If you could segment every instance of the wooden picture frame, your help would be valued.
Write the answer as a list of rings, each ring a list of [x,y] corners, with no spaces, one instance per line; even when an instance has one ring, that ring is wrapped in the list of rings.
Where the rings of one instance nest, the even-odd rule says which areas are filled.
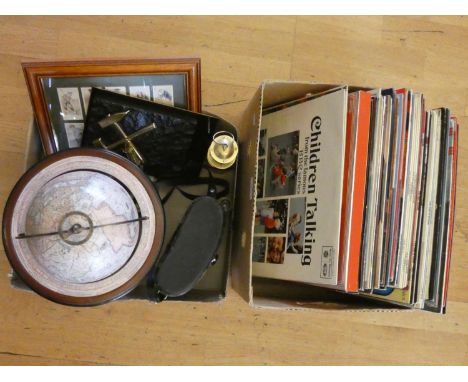
[[[24,62],[22,66],[28,88],[35,117],[44,151],[46,155],[71,147],[75,147],[84,123],[89,94],[85,95],[93,87],[100,87],[121,92],[130,95],[140,96],[154,101],[167,103],[196,112],[201,112],[201,63],[199,58],[181,58],[175,59],[104,60],[43,62]]]

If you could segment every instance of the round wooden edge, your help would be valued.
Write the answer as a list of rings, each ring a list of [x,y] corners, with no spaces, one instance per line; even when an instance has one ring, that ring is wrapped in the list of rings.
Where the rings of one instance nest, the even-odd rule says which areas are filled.
[[[153,185],[143,172],[131,161],[113,152],[106,150],[87,148],[76,148],[52,154],[36,164],[25,173],[18,181],[14,187],[6,203],[3,215],[2,228],[2,237],[6,255],[13,269],[24,282],[33,290],[40,295],[50,300],[64,305],[81,306],[93,306],[103,304],[123,296],[136,287],[152,268],[160,252],[164,240],[165,224],[165,215],[159,195]],[[104,294],[90,297],[77,297],[61,294],[45,287],[30,276],[17,257],[14,248],[11,230],[11,224],[16,203],[20,195],[29,181],[41,171],[59,160],[76,157],[77,156],[86,156],[97,157],[109,160],[119,165],[132,174],[140,181],[148,194],[154,208],[156,221],[156,231],[152,247],[143,265],[133,277],[117,288]]]

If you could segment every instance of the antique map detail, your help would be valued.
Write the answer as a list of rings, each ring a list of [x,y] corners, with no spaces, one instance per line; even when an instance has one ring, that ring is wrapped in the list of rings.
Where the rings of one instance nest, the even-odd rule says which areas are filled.
[[[125,224],[107,225],[137,219],[139,215],[134,200],[125,188],[112,178],[99,173],[88,171],[75,171],[61,175],[47,183],[33,200],[28,211],[26,230],[27,235],[58,232],[57,234],[28,238],[29,247],[41,266],[47,269],[56,277],[66,282],[85,283],[101,280],[115,273],[130,259],[139,239],[140,221],[135,221]]]

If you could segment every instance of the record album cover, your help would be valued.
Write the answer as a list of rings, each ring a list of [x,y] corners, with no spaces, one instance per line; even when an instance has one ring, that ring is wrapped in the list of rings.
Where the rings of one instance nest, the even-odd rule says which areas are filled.
[[[259,172],[263,174],[263,184],[257,184],[257,193],[264,197],[257,198],[254,231],[254,245],[257,253],[253,262],[253,275],[264,277],[328,285],[337,285],[342,190],[345,146],[346,110],[348,94],[347,87],[342,87],[331,93],[262,116],[262,131],[260,135],[260,146],[264,155],[259,157],[259,166],[263,166]]]

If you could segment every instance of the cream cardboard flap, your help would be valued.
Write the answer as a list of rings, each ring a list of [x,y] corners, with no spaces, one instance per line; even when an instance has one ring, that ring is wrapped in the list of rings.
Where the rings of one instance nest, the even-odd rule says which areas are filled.
[[[250,301],[252,296],[251,279],[251,254],[253,234],[254,205],[256,188],[257,152],[259,133],[258,127],[261,117],[261,109],[263,90],[263,86],[257,90],[245,111],[241,122],[239,134],[240,147],[238,165],[238,174],[236,202],[236,216],[234,222],[234,232],[232,266],[232,282],[233,286],[241,295],[245,300]]]

